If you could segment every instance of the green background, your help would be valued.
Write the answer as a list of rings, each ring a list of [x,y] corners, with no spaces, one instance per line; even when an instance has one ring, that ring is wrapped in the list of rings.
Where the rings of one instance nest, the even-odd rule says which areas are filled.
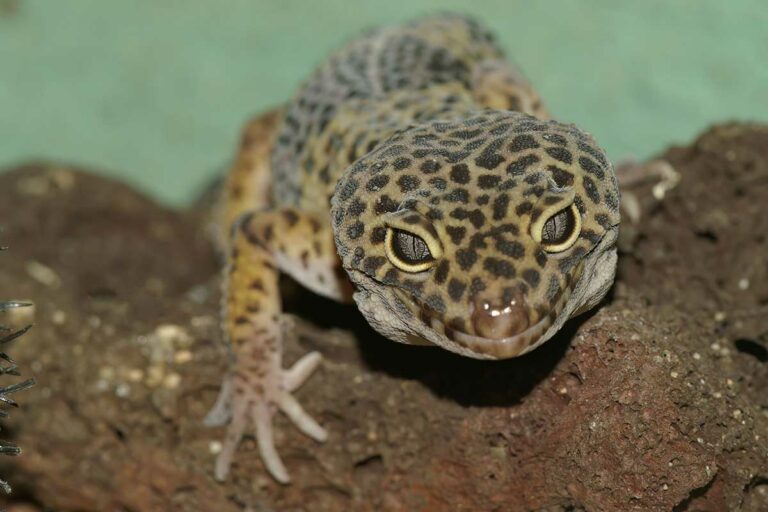
[[[557,119],[576,123],[593,133],[613,158],[649,156],[673,143],[684,143],[713,122],[740,119],[768,121],[768,4],[765,0],[571,1],[364,1],[129,0],[0,0],[0,167],[35,158],[53,159],[86,166],[120,177],[175,205],[189,201],[231,157],[239,128],[249,115],[289,98],[299,83],[328,52],[364,27],[374,24],[397,22],[425,12],[450,9],[471,12],[494,30],[503,46],[528,75]]]

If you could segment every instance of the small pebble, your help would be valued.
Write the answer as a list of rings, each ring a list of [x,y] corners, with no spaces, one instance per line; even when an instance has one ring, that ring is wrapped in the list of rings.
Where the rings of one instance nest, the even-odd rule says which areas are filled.
[[[128,371],[127,376],[128,380],[134,382],[139,382],[144,379],[144,374],[143,370],[136,368],[137,369],[132,369]]]
[[[181,381],[181,376],[177,373],[169,373],[165,378],[163,382],[164,386],[170,389],[174,389],[178,387]]]
[[[209,452],[212,454],[216,454],[220,453],[223,447],[221,442],[219,441],[211,441],[209,444]]]
[[[130,392],[130,387],[129,385],[125,383],[121,383],[116,387],[115,392],[118,397],[123,398],[129,396]]]
[[[193,359],[193,355],[191,351],[187,350],[183,350],[176,353],[174,357],[175,363],[179,364],[183,364],[189,362]]]
[[[52,323],[56,325],[62,325],[67,322],[67,318],[66,313],[60,310],[57,310],[52,313],[51,319]]]
[[[29,276],[42,284],[51,288],[58,288],[61,284],[61,279],[57,273],[51,268],[36,261],[32,260],[27,262],[26,269]]]

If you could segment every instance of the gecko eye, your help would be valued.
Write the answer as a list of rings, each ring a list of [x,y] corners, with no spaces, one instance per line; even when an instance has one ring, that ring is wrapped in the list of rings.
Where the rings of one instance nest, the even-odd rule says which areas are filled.
[[[427,242],[419,236],[407,231],[390,227],[387,231],[385,242],[386,255],[392,264],[401,270],[412,273],[421,272],[428,269],[434,264],[435,260],[430,250]]]
[[[580,233],[581,225],[580,215],[574,203],[566,208],[556,212],[545,221],[541,229],[540,236],[540,242],[544,250],[551,253],[555,253],[564,251],[570,247],[577,239]]]

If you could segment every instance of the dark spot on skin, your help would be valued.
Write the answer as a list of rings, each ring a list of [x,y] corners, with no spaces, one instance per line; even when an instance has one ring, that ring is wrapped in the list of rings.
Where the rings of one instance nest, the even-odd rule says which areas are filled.
[[[386,258],[379,256],[372,256],[365,259],[363,263],[363,269],[367,274],[372,275],[386,262]]]
[[[463,140],[470,140],[475,138],[483,134],[483,132],[480,128],[475,130],[463,130],[454,132],[449,135],[452,138],[457,138]]]
[[[473,296],[482,291],[485,290],[486,286],[482,279],[478,277],[474,277],[472,281],[470,288],[470,294]]]
[[[409,175],[402,175],[397,181],[398,186],[400,187],[400,191],[404,193],[412,191],[417,188],[420,184],[420,179],[415,176]]]
[[[520,242],[501,239],[496,239],[496,247],[501,253],[514,259],[519,259],[523,257],[525,253],[524,247]]]
[[[543,201],[543,202],[545,206],[549,206],[560,202],[564,199],[563,198],[558,196],[546,196]]]
[[[347,210],[347,215],[354,217],[361,215],[366,209],[366,204],[362,203],[359,199],[355,198],[350,205]]]
[[[527,197],[531,195],[538,197],[542,196],[544,194],[545,190],[543,187],[539,186],[535,186],[528,189],[526,189],[523,193],[523,197]]]
[[[433,187],[438,190],[445,190],[447,186],[447,182],[445,179],[438,177],[433,177],[428,180],[428,183]]]
[[[457,245],[461,244],[463,239],[466,234],[466,228],[459,226],[456,227],[452,226],[446,226],[446,231],[450,237],[453,244]]]
[[[542,138],[547,141],[560,146],[564,146],[567,145],[567,139],[563,136],[558,134],[552,133],[542,133]]]
[[[476,233],[472,235],[470,242],[470,249],[482,249],[487,247],[485,240],[485,235],[482,233]]]
[[[309,259],[309,251],[307,250],[303,250],[300,255],[300,258],[302,266],[306,269],[308,267]]]
[[[598,204],[600,203],[600,196],[596,186],[593,180],[588,176],[583,176],[582,179],[583,186],[589,198],[593,203]]]
[[[466,284],[463,282],[454,278],[449,281],[448,287],[448,293],[451,299],[456,302],[460,300],[463,293],[466,288]]]
[[[426,160],[421,164],[420,169],[423,173],[427,174],[431,174],[437,172],[441,167],[440,163],[436,160]]]
[[[487,175],[480,175],[477,180],[477,183],[480,189],[491,189],[497,186],[501,180],[501,176],[493,175],[485,174]]]
[[[393,166],[395,170],[401,170],[405,169],[409,167],[411,163],[410,159],[403,157],[399,157],[401,158],[398,158],[394,161]]]
[[[611,210],[616,211],[619,205],[617,197],[612,191],[606,191],[604,198],[606,203]]]
[[[517,135],[508,146],[509,152],[517,152],[528,149],[534,149],[539,147],[539,145],[531,135]]]
[[[441,314],[445,313],[446,307],[444,302],[442,298],[437,294],[433,294],[426,299],[425,304],[431,309]]]
[[[476,204],[482,206],[488,204],[490,197],[487,193],[482,195],[478,196],[476,200]]]
[[[356,247],[354,251],[354,253],[352,261],[353,265],[358,266],[362,260],[365,256],[365,252],[363,248],[361,247]]]
[[[503,143],[503,139],[499,138],[489,143],[475,161],[476,165],[491,170],[495,168],[506,159],[497,152]]]
[[[347,179],[344,184],[339,191],[339,200],[346,201],[353,196],[357,189],[359,185],[356,179]]]
[[[241,325],[249,323],[249,321],[247,317],[243,316],[237,316],[235,319],[234,323],[237,325]],[[256,311],[258,311],[258,305],[252,303],[248,306],[254,306],[256,307]]]
[[[254,280],[250,282],[249,288],[253,290],[263,291],[264,290],[263,283],[261,279],[254,279]]]
[[[573,159],[571,152],[564,148],[560,147],[550,147],[545,150],[548,155],[557,160],[566,164],[571,164]]]
[[[383,284],[392,285],[398,284],[399,280],[398,279],[399,274],[397,270],[392,268],[387,271],[382,279]]]
[[[469,194],[467,190],[462,188],[458,188],[453,190],[449,193],[444,196],[444,200],[451,202],[456,202],[466,204],[469,202]]]
[[[523,174],[527,168],[536,163],[540,160],[538,156],[532,154],[524,156],[513,162],[508,165],[506,171],[510,174],[517,176]]]
[[[497,197],[493,203],[493,220],[500,220],[506,217],[510,200],[508,194],[504,194]]]
[[[489,131],[490,134],[496,136],[501,135],[508,131],[511,125],[507,123],[498,126],[494,128]]]
[[[576,206],[579,212],[583,214],[586,210],[584,204],[584,203],[580,196],[576,195],[574,199],[574,203]]]
[[[439,220],[443,218],[443,214],[442,211],[432,208],[427,213],[427,217],[431,220]]]
[[[262,238],[266,243],[270,242],[273,238],[274,230],[272,225],[270,224],[265,227],[262,233],[261,239]]]
[[[354,240],[358,238],[363,234],[365,229],[364,224],[360,221],[356,221],[355,223],[348,227],[347,231],[347,235],[349,239]]]
[[[592,230],[588,229],[583,229],[580,235],[580,236],[590,241],[590,243],[595,244],[596,244],[600,241],[601,237],[600,235]]]
[[[372,231],[370,237],[370,241],[373,245],[379,244],[384,242],[386,235],[386,228],[380,226],[376,226]]]
[[[603,154],[599,151],[590,145],[580,140],[577,145],[578,148],[591,156],[596,160],[604,167],[608,167],[608,162]]]
[[[527,269],[522,272],[522,277],[530,286],[533,289],[537,288],[539,284],[540,280],[540,275],[538,271],[534,269]]]
[[[609,216],[605,214],[600,213],[595,215],[595,219],[598,224],[602,227],[607,230],[611,227],[611,224]]]
[[[379,215],[396,211],[398,208],[398,204],[387,195],[382,195],[377,201],[374,208],[375,214]]]
[[[498,191],[503,191],[510,190],[516,187],[516,181],[510,178],[505,180],[498,186]]]
[[[485,143],[485,139],[477,139],[467,143],[464,147],[465,152],[466,151],[474,151],[474,150],[479,148],[480,147]]]
[[[321,222],[318,220],[314,218],[310,218],[309,222],[313,233],[317,233],[321,230],[322,226]]]
[[[549,166],[548,168],[552,174],[553,179],[558,187],[562,188],[572,186],[574,181],[574,175],[556,166]]]
[[[474,264],[477,260],[478,257],[476,251],[469,249],[461,249],[456,252],[456,260],[463,271],[468,271]]]
[[[507,261],[491,257],[486,257],[483,262],[483,268],[496,277],[511,278],[515,277],[515,271],[514,266]]]
[[[533,206],[531,202],[526,201],[517,205],[515,209],[515,213],[519,216],[521,216],[531,211]]]
[[[385,174],[378,174],[369,180],[366,185],[366,189],[370,192],[375,192],[380,190],[384,187],[389,183],[390,179],[389,175]]]
[[[543,250],[539,249],[538,249],[535,254],[535,258],[538,265],[543,268],[546,264],[548,259],[546,254]]]
[[[593,175],[599,179],[604,179],[605,175],[603,169],[592,160],[589,158],[583,156],[579,158],[579,165],[584,171]]]
[[[451,170],[450,175],[451,180],[455,182],[460,184],[464,184],[468,183],[470,179],[470,175],[468,167],[466,164],[458,164],[453,166]]]
[[[411,225],[418,224],[421,222],[421,217],[417,214],[412,214],[407,216],[402,219],[404,223]]]
[[[424,286],[423,282],[411,280],[412,279],[405,279],[400,283],[400,287],[406,290],[416,297],[420,297],[422,294]]]
[[[482,227],[485,223],[485,215],[480,210],[476,209],[469,213],[469,219],[473,226],[478,229]]]
[[[447,278],[450,267],[450,262],[447,260],[441,260],[438,264],[435,271],[435,281],[438,285],[444,283]]]

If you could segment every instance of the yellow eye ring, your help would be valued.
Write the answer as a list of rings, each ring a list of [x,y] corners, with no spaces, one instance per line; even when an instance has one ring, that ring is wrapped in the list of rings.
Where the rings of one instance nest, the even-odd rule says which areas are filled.
[[[557,253],[565,251],[573,245],[579,237],[581,230],[581,215],[574,202],[568,207],[552,212],[548,215],[543,213],[531,227],[531,235],[537,243],[541,244],[542,248],[547,252],[552,253]]]
[[[442,253],[440,245],[430,238],[424,238],[418,234],[399,228],[388,227],[385,237],[385,252],[388,259],[393,265],[404,272],[415,273],[424,272],[433,266]]]

